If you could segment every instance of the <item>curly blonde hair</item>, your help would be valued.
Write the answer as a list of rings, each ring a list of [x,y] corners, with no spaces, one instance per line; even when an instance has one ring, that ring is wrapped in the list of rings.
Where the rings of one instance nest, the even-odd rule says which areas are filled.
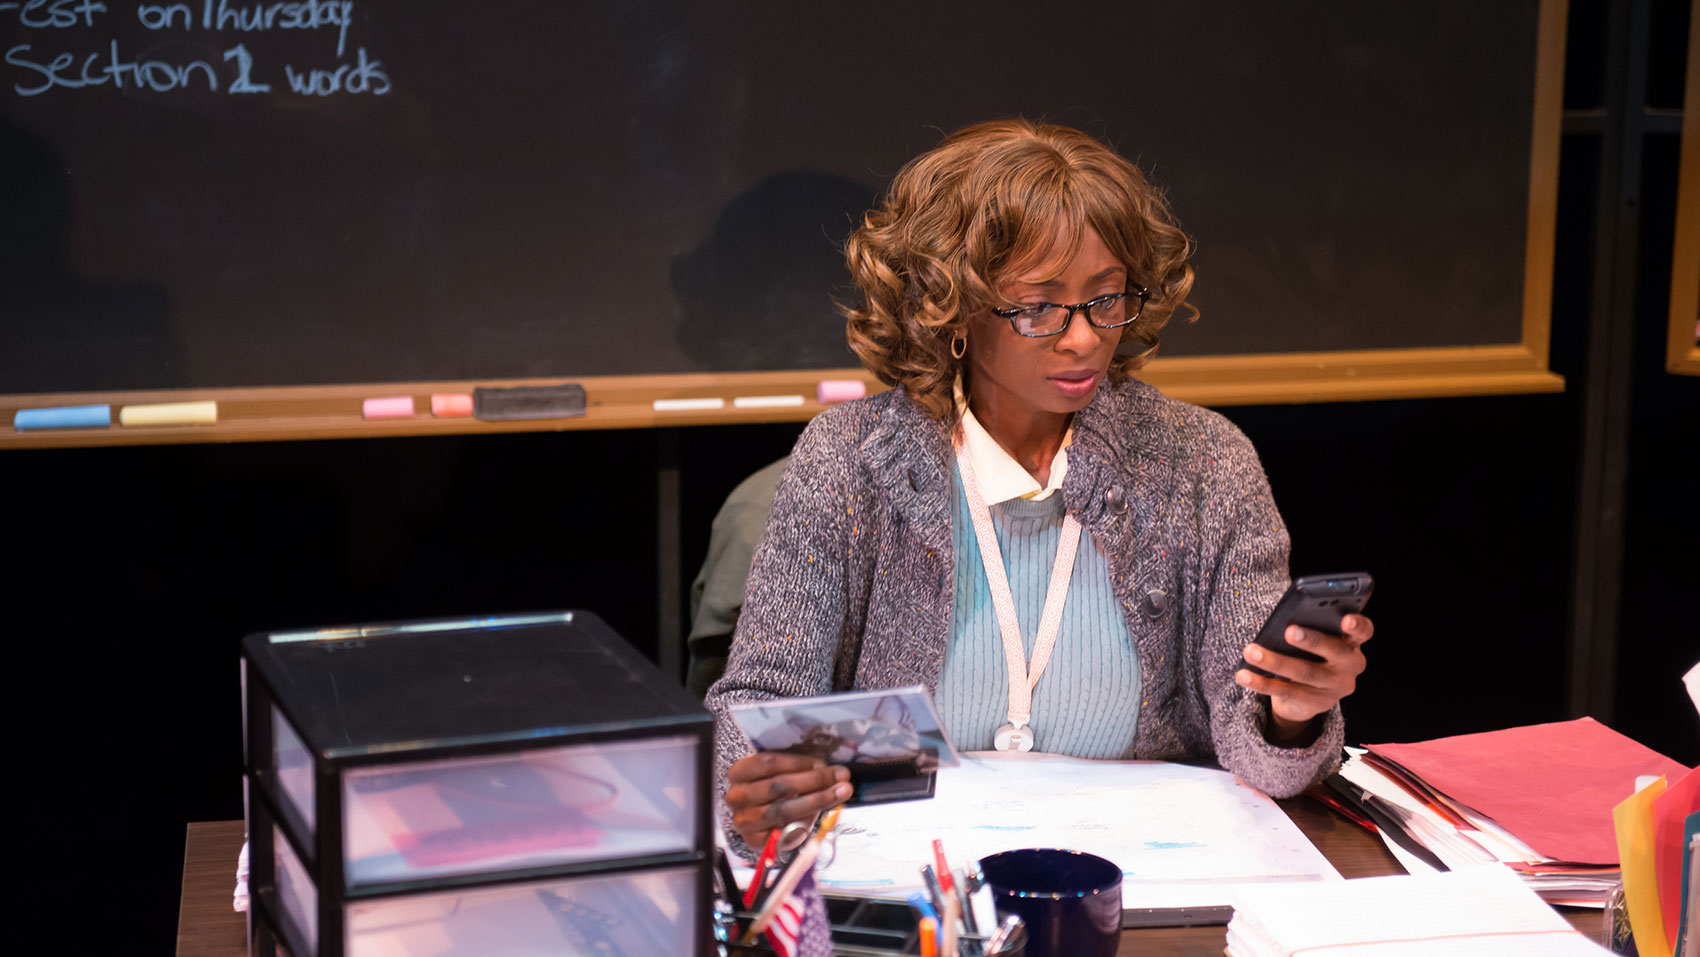
[[[1091,136],[1071,128],[1007,118],[964,128],[902,167],[879,206],[868,212],[846,243],[846,259],[864,302],[845,308],[848,341],[866,368],[888,385],[902,388],[931,416],[947,426],[955,421],[952,386],[963,361],[952,356],[951,341],[965,332],[969,317],[1010,302],[999,292],[1010,279],[1060,251],[1062,264],[1072,259],[1089,227],[1151,296],[1138,320],[1121,330],[1121,341],[1109,368],[1110,381],[1120,382],[1157,352],[1160,331],[1179,307],[1198,314],[1185,300],[1192,287],[1191,241],[1180,229],[1164,197],[1134,165]],[[1067,246],[1054,250],[1059,228]]]

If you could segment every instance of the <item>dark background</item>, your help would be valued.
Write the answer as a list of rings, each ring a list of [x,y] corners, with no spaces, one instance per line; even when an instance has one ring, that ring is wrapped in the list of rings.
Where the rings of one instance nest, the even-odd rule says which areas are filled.
[[[1452,0],[1368,8],[1354,0],[1279,4],[1056,1],[1045,5],[1047,22],[1077,25],[1060,44],[1031,42],[1035,11],[1025,3],[961,5],[870,0],[842,10],[776,0],[731,3],[486,0],[474,5],[360,0],[343,60],[377,60],[391,91],[317,98],[291,93],[280,72],[336,63],[334,32],[145,30],[122,2],[87,26],[31,30],[0,14],[0,50],[26,44],[28,63],[93,53],[218,68],[217,93],[196,72],[182,89],[53,88],[33,96],[40,74],[0,60],[0,204],[9,218],[0,252],[0,393],[853,367],[831,296],[846,277],[837,245],[902,163],[966,123],[1016,113],[1073,123],[1116,144],[1154,172],[1199,240],[1197,304],[1212,320],[1168,337],[1174,356],[1519,342],[1538,0]],[[240,41],[269,94],[231,94],[225,52]]]
[[[255,630],[402,617],[563,607],[593,608],[646,653],[658,648],[655,604],[657,467],[677,457],[681,469],[686,580],[705,550],[709,521],[722,498],[742,476],[788,451],[798,425],[12,452],[0,459],[9,570],[4,577],[13,678],[10,782],[22,783],[15,860],[29,880],[19,900],[59,926],[90,928],[90,950],[106,949],[117,933],[135,953],[167,953],[172,941],[185,822],[241,815],[236,660],[239,637]],[[1700,655],[1700,626],[1692,609],[1700,562],[1694,459],[1700,416],[1700,381],[1662,371],[1679,136],[1671,129],[1646,135],[1632,219],[1600,212],[1601,171],[1609,166],[1607,139],[1582,122],[1567,125],[1562,164],[1551,367],[1571,384],[1555,395],[1224,408],[1258,446],[1293,535],[1296,573],[1366,567],[1378,577],[1370,670],[1345,708],[1352,742],[1406,740],[1572,717],[1566,694],[1580,526],[1599,517],[1580,487],[1591,447],[1583,422],[1600,356],[1587,346],[1598,315],[1598,236],[1629,221],[1636,240],[1626,406],[1604,425],[1626,448],[1620,511],[1622,596],[1615,612],[1615,704],[1595,716],[1689,765],[1700,761],[1700,727],[1678,680]],[[1571,3],[1566,110],[1579,116],[1601,106],[1612,77],[1607,4]],[[1680,108],[1688,5],[1654,2],[1644,69],[1650,107]],[[1338,118],[1348,140],[1355,117]]]

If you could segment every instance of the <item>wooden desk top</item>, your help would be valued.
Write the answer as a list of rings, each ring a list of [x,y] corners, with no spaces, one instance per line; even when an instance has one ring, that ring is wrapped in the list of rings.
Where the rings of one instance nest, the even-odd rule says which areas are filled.
[[[242,821],[196,822],[188,825],[177,946],[177,957],[246,957],[246,926],[244,916],[231,910],[235,866],[243,835]],[[1277,802],[1346,879],[1402,873],[1402,869],[1377,837],[1342,819],[1314,801],[1303,797]],[[1224,929],[1218,926],[1124,930],[1119,957],[1219,957],[1224,951]],[[1574,926],[1596,941],[1601,941],[1601,914],[1596,910],[1561,910]]]
[[[176,954],[184,957],[247,957],[246,916],[232,910],[237,861],[244,835],[244,821],[189,822],[187,829]]]

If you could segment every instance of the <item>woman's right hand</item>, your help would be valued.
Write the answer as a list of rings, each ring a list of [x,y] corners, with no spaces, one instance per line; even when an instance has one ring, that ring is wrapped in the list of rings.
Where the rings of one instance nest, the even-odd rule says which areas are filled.
[[[725,801],[731,810],[733,827],[751,848],[761,849],[770,831],[795,821],[809,822],[822,812],[849,799],[852,792],[847,767],[826,764],[816,757],[773,751],[751,753],[728,768]]]

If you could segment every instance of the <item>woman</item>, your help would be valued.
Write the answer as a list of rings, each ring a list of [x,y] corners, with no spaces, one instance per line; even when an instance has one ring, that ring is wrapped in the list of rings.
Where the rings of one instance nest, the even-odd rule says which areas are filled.
[[[891,391],[825,411],[806,428],[791,457],[755,560],[726,672],[706,699],[717,718],[717,772],[726,783],[722,820],[747,844],[849,797],[847,772],[802,755],[749,753],[727,711],[737,701],[918,684],[930,689],[957,747],[1049,750],[1086,757],[1184,759],[1212,756],[1247,783],[1279,797],[1297,793],[1331,769],[1343,736],[1338,701],[1352,691],[1373,626],[1364,616],[1347,616],[1343,638],[1292,628],[1288,640],[1324,659],[1316,664],[1247,644],[1288,583],[1288,537],[1251,444],[1220,415],[1167,398],[1129,375],[1156,351],[1159,331],[1191,291],[1190,247],[1161,198],[1134,166],[1086,134],[1014,119],[970,126],[907,165],[847,244],[847,259],[865,302],[847,311],[850,345]],[[1273,678],[1241,668],[1242,654]]]

